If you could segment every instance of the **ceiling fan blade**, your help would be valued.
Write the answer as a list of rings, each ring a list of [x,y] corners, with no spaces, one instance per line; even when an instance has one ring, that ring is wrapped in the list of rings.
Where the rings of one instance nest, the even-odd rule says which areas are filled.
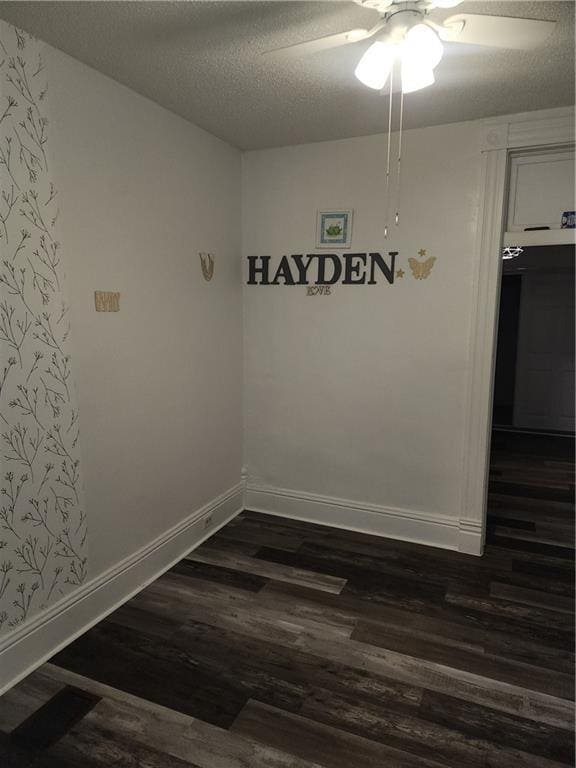
[[[557,22],[520,18],[473,14],[457,14],[446,19],[438,32],[442,40],[492,47],[515,49],[529,49],[542,44],[551,33]]]
[[[378,32],[384,27],[384,22],[380,22],[370,29],[355,29],[284,47],[265,51],[263,55],[271,56],[269,55],[292,58],[297,58],[357,42],[370,38]]]

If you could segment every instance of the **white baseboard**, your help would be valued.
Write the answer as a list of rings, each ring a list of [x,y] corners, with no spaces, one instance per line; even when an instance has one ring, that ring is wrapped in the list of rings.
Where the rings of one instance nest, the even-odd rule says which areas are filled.
[[[394,508],[285,489],[248,484],[246,490],[245,509],[314,523],[437,547],[465,552],[471,554],[481,554],[481,530],[470,523],[463,528],[458,518],[440,515],[417,510]]]
[[[459,544],[458,548],[460,552],[472,555],[479,556],[483,555],[484,545],[484,527],[482,522],[472,519],[461,518],[459,521]]]
[[[4,637],[0,643],[0,695],[149,584],[242,511],[244,483],[239,484],[194,512],[185,519],[139,550],[82,586]]]

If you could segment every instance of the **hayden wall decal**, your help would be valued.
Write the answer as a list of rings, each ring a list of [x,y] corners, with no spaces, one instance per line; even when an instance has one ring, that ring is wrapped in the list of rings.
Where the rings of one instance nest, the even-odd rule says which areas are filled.
[[[395,262],[398,252],[390,251],[385,258],[378,252],[345,254],[341,256],[334,254],[315,254],[283,256],[276,268],[270,264],[271,256],[248,256],[249,275],[247,285],[304,285],[329,286],[338,283],[345,285],[375,285],[381,277],[390,284],[394,284]]]
[[[81,584],[86,578],[86,519],[80,471],[78,413],[72,380],[69,346],[68,305],[65,301],[60,243],[57,236],[58,200],[50,165],[50,125],[47,115],[48,98],[41,42],[0,21],[0,451],[0,632],[7,633]]]
[[[271,256],[248,256],[248,285],[264,285],[307,286],[306,295],[311,296],[332,296],[331,286],[336,284],[347,285],[376,285],[380,279],[392,285],[407,273],[400,267],[396,270],[398,251],[389,251],[386,257],[377,252],[353,253],[340,255],[334,254],[297,254],[289,256],[283,256],[277,264],[271,264]],[[423,261],[410,257],[408,263],[413,277],[418,280],[428,279],[437,257],[429,257]],[[424,258],[428,252],[422,248],[418,252],[419,258]]]

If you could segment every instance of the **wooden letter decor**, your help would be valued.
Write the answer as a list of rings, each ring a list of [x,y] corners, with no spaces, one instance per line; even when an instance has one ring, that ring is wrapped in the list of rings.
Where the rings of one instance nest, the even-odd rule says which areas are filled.
[[[119,292],[95,291],[95,308],[97,312],[118,312],[120,309],[119,304],[120,294]]]
[[[271,269],[270,256],[248,256],[248,285],[281,285],[288,286],[303,285],[328,286],[340,283],[344,285],[375,285],[380,277],[390,284],[394,284],[395,260],[398,255],[398,251],[389,251],[386,258],[377,252],[352,253],[343,255],[333,254],[295,254],[290,256],[284,255],[275,270]],[[317,295],[309,291],[307,295]],[[331,295],[326,291],[323,295]]]
[[[437,257],[430,257],[424,261],[421,262],[416,259],[411,257],[408,260],[410,268],[415,279],[420,280],[427,279],[431,272]],[[420,249],[417,254],[423,259],[427,254],[426,249]]]
[[[214,256],[210,253],[199,253],[202,273],[204,280],[208,282],[212,279],[214,271]]]
[[[405,271],[401,266],[397,268],[398,251],[388,251],[385,255],[372,251],[342,254],[301,254],[283,255],[275,265],[271,256],[248,256],[248,285],[286,286],[307,285],[306,296],[333,295],[329,287],[336,285],[349,286],[375,285],[380,282],[394,286],[395,279],[401,280],[407,274],[420,281],[428,279],[437,260],[435,256],[427,257],[427,249],[419,248],[417,258],[410,257]]]

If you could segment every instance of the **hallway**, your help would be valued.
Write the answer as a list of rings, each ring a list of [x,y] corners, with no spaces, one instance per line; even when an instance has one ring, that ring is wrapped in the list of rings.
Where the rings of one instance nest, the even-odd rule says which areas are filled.
[[[495,429],[492,438],[488,515],[488,541],[494,545],[512,548],[516,547],[535,553],[534,562],[537,554],[558,555],[554,547],[573,549],[574,539],[574,436],[515,432]]]

